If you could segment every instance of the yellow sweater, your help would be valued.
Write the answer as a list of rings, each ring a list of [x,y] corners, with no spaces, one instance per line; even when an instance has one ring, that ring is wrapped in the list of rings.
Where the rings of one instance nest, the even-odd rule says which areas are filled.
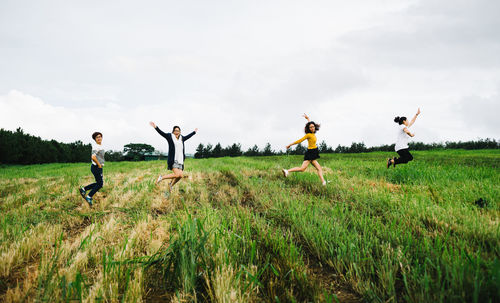
[[[316,143],[317,139],[314,133],[307,133],[304,137],[292,143],[294,144],[298,144],[305,140],[306,138],[308,141],[308,149],[313,149],[317,148]]]

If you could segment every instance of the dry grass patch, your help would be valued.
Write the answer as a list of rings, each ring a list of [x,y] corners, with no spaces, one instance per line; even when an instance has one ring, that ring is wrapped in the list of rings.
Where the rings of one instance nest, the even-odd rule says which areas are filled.
[[[212,279],[208,279],[207,275],[205,277],[208,288],[207,292],[211,302],[233,302],[237,303],[250,302],[255,302],[259,301],[257,296],[254,294],[258,293],[258,286],[248,287],[244,293],[243,291],[244,287],[241,274],[232,266],[228,264],[224,264],[217,267],[212,275]],[[251,270],[255,276],[257,271],[256,267],[252,266]]]
[[[7,302],[25,302],[26,300],[33,301],[33,299],[30,300],[28,296],[33,292],[37,284],[38,275],[39,275],[38,269],[39,265],[35,262],[24,267],[23,270],[9,276],[7,280],[5,280],[5,286],[8,287],[4,289],[0,289],[0,301]]]
[[[62,227],[59,225],[51,225],[47,226],[43,225],[38,225],[26,233],[25,237],[20,241],[12,244],[7,250],[0,255],[0,276],[5,277],[9,276],[14,269],[22,267],[23,263],[28,263],[36,260],[40,253],[52,246],[52,244],[55,240],[62,232]]]

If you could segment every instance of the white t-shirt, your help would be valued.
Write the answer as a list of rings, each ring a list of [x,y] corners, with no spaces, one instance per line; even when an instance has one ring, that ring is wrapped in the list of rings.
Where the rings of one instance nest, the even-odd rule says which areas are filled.
[[[95,142],[93,142],[91,143],[92,147],[92,154],[90,155],[96,155],[97,159],[100,163],[102,165],[104,165],[105,160],[104,157],[105,153],[105,149],[103,145],[102,144],[100,145]],[[93,160],[91,156],[91,163],[95,165],[97,165],[97,163]]]
[[[178,140],[173,133],[171,135],[172,139],[174,143],[175,149],[175,154],[174,161],[176,161],[180,164],[183,164],[184,159],[183,154],[183,143],[182,138],[180,135]]]
[[[395,151],[408,148],[409,135],[405,132],[404,131],[405,128],[407,128],[407,126],[403,124],[402,124],[398,126],[397,137],[395,147]]]

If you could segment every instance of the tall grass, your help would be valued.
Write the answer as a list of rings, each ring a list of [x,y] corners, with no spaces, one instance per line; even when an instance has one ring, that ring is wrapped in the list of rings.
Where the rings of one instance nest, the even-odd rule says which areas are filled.
[[[453,151],[414,152],[415,162],[389,169],[385,168],[386,153],[322,155],[320,162],[330,183],[324,189],[313,169],[283,178],[279,169],[298,165],[303,159],[299,156],[187,160],[187,178],[182,180],[170,196],[165,197],[166,185],[154,186],[154,178],[166,169],[163,162],[110,163],[104,168],[105,186],[95,197],[95,206],[90,209],[77,192],[78,185],[93,182],[88,164],[59,164],[3,167],[0,172],[0,300],[8,302],[32,301],[71,302],[209,301],[214,302],[358,302],[362,301],[381,302],[496,302],[500,300],[500,230],[499,225],[500,155],[498,151]]]

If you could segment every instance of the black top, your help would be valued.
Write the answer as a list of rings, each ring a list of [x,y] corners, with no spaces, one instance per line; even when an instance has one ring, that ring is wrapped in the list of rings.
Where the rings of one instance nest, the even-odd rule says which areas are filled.
[[[162,136],[167,140],[169,147],[167,163],[168,165],[168,169],[171,170],[174,163],[175,155],[175,147],[174,143],[172,139],[173,134],[169,133],[165,133],[162,131],[157,127],[154,129]],[[192,131],[194,132],[192,132],[186,136],[180,136],[182,140],[183,146],[183,159],[185,159],[185,155],[184,142],[185,141],[191,138],[196,132]],[[184,163],[181,168],[184,169]]]

